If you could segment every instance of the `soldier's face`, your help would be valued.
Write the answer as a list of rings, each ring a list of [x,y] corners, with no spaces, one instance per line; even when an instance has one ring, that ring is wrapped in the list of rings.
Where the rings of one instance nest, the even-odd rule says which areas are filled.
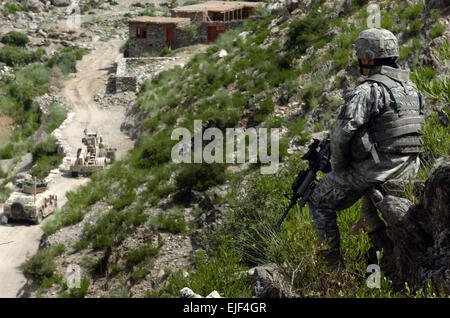
[[[374,65],[374,61],[373,59],[363,60],[365,59],[361,60],[362,65]],[[362,67],[362,69],[363,75],[368,76],[369,73],[371,68],[366,68]]]

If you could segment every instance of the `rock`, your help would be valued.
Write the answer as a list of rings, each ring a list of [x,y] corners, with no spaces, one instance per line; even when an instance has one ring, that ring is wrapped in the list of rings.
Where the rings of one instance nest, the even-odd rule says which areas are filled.
[[[220,294],[215,290],[214,291],[210,293],[210,294],[205,297],[206,298],[221,298]]]
[[[184,288],[180,290],[180,297],[183,298],[221,298],[220,294],[215,290],[209,294],[205,297],[202,296],[193,292],[190,288],[186,287],[184,287]]]
[[[43,3],[37,0],[28,0],[26,4],[26,6],[31,12],[38,13],[44,10],[45,7]]]
[[[145,4],[144,4],[141,2],[137,2],[132,4],[133,7],[144,8],[146,7]]]
[[[431,280],[433,290],[439,294],[441,288],[448,294],[450,290],[450,162],[447,161],[436,169],[426,182],[422,200],[420,204],[414,205],[406,199],[390,195],[385,196],[378,206],[384,218],[388,223],[388,227],[380,231],[369,234],[374,247],[369,258],[369,262],[377,262],[373,252],[383,250],[383,257],[380,264],[381,268],[393,282],[394,288],[402,289],[406,281],[413,292],[427,286],[427,281]]]
[[[70,5],[71,4],[71,0],[51,0],[51,4],[58,7],[65,7]]]
[[[217,57],[222,58],[227,56],[228,54],[226,50],[222,49],[220,51],[213,54],[212,58],[216,58]]]
[[[197,294],[187,287],[184,287],[184,288],[180,290],[180,297],[183,298],[203,298],[202,296]]]
[[[253,274],[252,296],[258,298],[282,298],[291,296],[286,283],[278,272],[277,268],[275,264],[266,264],[266,265],[255,267],[248,271]]]

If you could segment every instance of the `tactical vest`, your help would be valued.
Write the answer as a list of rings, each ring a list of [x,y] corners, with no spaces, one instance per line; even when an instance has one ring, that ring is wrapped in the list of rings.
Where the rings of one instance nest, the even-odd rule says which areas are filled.
[[[379,72],[370,76],[366,81],[378,83],[385,87],[388,93],[385,97],[385,107],[382,113],[372,118],[368,125],[368,129],[371,141],[375,145],[375,149],[379,152],[390,153],[418,153],[423,152],[422,142],[422,138],[419,132],[420,125],[424,123],[424,103],[423,96],[417,88],[415,84],[410,80],[408,71],[382,66]]]

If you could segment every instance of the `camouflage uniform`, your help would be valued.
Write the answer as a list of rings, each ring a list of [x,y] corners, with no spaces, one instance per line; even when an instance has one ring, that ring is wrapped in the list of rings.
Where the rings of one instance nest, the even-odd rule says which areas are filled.
[[[327,251],[339,251],[339,231],[336,220],[336,212],[350,207],[364,195],[363,203],[364,209],[376,210],[367,196],[364,196],[371,188],[391,179],[408,179],[416,176],[419,168],[420,138],[417,129],[423,121],[423,97],[414,84],[409,79],[409,72],[383,65],[371,69],[368,79],[347,95],[337,121],[331,132],[331,158],[332,172],[322,179],[315,188],[308,202],[312,222],[320,240],[329,244]],[[367,32],[376,32],[380,29],[372,29]],[[384,47],[390,47],[387,40]],[[357,56],[364,56],[365,51]],[[372,58],[369,51],[368,59]]]

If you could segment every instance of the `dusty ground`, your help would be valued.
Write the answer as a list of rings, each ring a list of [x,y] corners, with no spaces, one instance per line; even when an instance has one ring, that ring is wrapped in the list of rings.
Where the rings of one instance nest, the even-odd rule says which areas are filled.
[[[4,142],[8,141],[12,131],[12,129],[11,125],[13,124],[13,120],[9,117],[5,116],[0,116],[0,142]]]

